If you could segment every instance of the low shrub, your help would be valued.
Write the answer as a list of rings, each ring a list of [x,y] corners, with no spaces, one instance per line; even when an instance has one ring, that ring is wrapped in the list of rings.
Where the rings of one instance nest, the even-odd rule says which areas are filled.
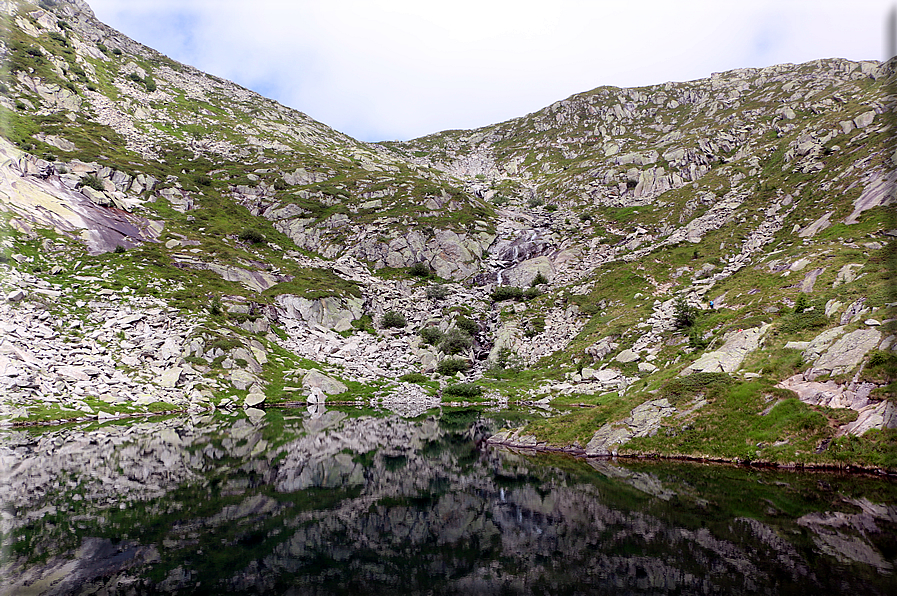
[[[447,333],[439,344],[439,350],[446,354],[453,355],[458,354],[470,347],[472,343],[470,335],[460,329],[454,328]]]
[[[125,253],[127,249],[122,245],[117,245],[114,250],[115,255],[116,254],[120,254]]]
[[[239,239],[244,242],[247,242],[251,244],[261,244],[265,242],[265,237],[261,233],[254,229],[246,229],[239,234]]]
[[[536,275],[531,282],[530,286],[534,288],[539,285],[545,284],[549,283],[547,279],[541,271],[538,271]]]
[[[482,393],[482,388],[479,386],[472,383],[459,383],[455,384],[449,385],[443,389],[444,394],[460,397],[464,397],[471,398],[480,396]]]
[[[105,190],[102,180],[94,174],[88,174],[81,179],[81,186],[85,188],[85,186],[97,191],[101,192]]]
[[[464,317],[459,317],[455,322],[455,327],[463,331],[471,336],[475,335],[479,330],[479,325],[474,321],[468,318]]]
[[[519,301],[523,299],[523,292],[520,287],[508,286],[500,286],[494,289],[491,295],[492,302],[499,302],[507,300],[514,300]]]
[[[536,287],[531,287],[526,289],[523,293],[523,300],[530,300],[535,298],[541,295],[542,293],[540,289]]]
[[[428,377],[421,373],[413,372],[415,373],[408,373],[401,376],[399,380],[403,382],[418,383],[422,383],[428,381]]]
[[[465,360],[458,358],[447,358],[438,363],[437,369],[438,373],[445,376],[450,376],[460,372],[466,371],[469,367]]]
[[[435,327],[425,327],[420,330],[419,334],[424,342],[425,343],[434,346],[438,345],[442,341],[445,336],[445,334]]]
[[[114,48],[112,51],[113,54],[117,56],[121,56],[123,51],[117,48]]]
[[[407,322],[405,316],[401,313],[394,310],[385,312],[381,320],[381,328],[402,328],[406,326]]]
[[[413,276],[422,277],[429,277],[431,273],[430,267],[426,263],[422,262],[416,262],[409,268],[408,273]]]
[[[437,300],[442,300],[448,297],[450,293],[449,288],[443,285],[439,284],[433,284],[435,285],[428,286],[426,290],[426,294],[427,298]]]

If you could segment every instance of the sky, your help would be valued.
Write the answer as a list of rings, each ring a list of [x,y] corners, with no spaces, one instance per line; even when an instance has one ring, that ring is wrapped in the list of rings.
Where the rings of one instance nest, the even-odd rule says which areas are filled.
[[[753,0],[745,3],[726,0],[288,0],[87,0],[99,19],[132,38],[179,61],[261,93],[356,138],[367,141],[404,140],[447,129],[471,129],[525,115],[571,95],[605,85],[631,87],[710,77],[712,72],[834,57],[882,61],[886,52],[885,25],[894,0]]]

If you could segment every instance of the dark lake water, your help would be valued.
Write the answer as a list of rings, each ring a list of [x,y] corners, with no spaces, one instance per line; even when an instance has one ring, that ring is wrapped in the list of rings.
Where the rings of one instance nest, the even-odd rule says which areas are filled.
[[[513,453],[482,444],[488,435],[522,413],[445,409],[412,419],[348,408],[313,411],[281,410],[250,418],[245,413],[51,429],[6,431],[0,434],[0,545],[0,594],[808,594],[897,595],[897,482],[881,478],[817,473],[798,473],[687,463],[593,460]]]

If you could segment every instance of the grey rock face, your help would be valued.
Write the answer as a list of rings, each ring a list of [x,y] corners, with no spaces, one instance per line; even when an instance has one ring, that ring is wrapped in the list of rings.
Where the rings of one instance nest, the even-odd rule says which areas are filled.
[[[815,363],[810,371],[805,375],[808,380],[812,380],[821,375],[826,374],[838,375],[846,373],[858,366],[866,354],[877,347],[882,338],[881,333],[875,329],[860,329],[847,334],[837,341],[823,353]]]
[[[617,448],[634,438],[640,437],[653,436],[660,427],[663,419],[677,413],[676,408],[671,405],[667,398],[645,402],[633,409],[629,417],[617,423],[607,423],[598,430],[587,445],[585,450],[587,455],[616,455]]]
[[[723,372],[728,373],[735,372],[749,354],[759,348],[765,335],[770,327],[769,323],[760,327],[748,329],[732,333],[721,348],[705,354],[684,370],[682,374],[686,375],[695,372]]]

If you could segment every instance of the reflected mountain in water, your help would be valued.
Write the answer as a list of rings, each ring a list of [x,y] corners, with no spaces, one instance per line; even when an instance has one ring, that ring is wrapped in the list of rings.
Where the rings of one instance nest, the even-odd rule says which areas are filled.
[[[140,423],[4,433],[0,439],[2,538],[0,594],[221,594],[425,594],[655,594],[806,593],[897,594],[897,485],[888,479],[826,474],[805,474],[663,462],[621,462],[514,453],[485,447],[482,441],[504,422],[501,414],[447,409],[415,420],[347,408],[324,411],[270,411],[265,414],[185,418]]]

